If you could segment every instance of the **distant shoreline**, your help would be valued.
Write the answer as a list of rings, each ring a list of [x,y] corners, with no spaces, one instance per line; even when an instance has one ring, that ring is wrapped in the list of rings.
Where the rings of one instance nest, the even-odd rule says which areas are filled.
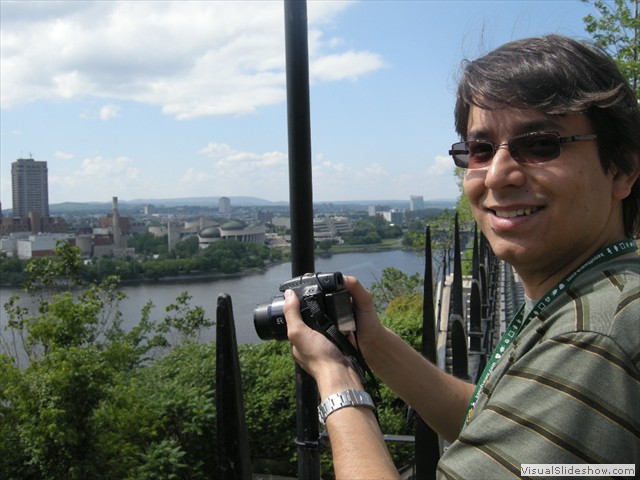
[[[205,280],[213,280],[223,278],[232,278],[262,272],[271,267],[284,263],[291,262],[290,258],[279,261],[271,262],[265,265],[261,268],[248,268],[235,273],[212,272],[207,272],[187,273],[176,275],[163,276],[155,278],[120,279],[119,284],[124,286],[150,284],[156,284],[178,282],[195,282]],[[384,242],[379,244],[361,245],[336,245],[329,251],[316,250],[313,255],[317,258],[326,258],[335,255],[350,253],[371,253],[396,250],[403,250],[400,240],[393,242]],[[21,283],[5,283],[0,281],[0,287],[5,287],[18,288],[24,285]]]
[[[271,262],[260,268],[249,268],[233,273],[212,272],[210,273],[188,273],[177,275],[159,277],[154,279],[148,278],[121,280],[120,283],[124,285],[131,285],[155,283],[170,283],[180,281],[191,281],[212,280],[222,278],[230,278],[239,277],[250,274],[263,272],[270,267],[290,262],[290,258],[275,262]],[[402,250],[400,243],[393,245],[388,244],[366,245],[355,245],[350,248],[345,248],[338,251],[334,250],[326,252],[316,250],[313,255],[317,258],[325,258],[337,255],[351,253],[371,253],[396,250]]]

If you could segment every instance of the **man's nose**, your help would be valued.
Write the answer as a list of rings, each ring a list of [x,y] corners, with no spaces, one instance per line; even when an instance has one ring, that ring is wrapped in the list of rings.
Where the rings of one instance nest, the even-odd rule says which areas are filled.
[[[522,165],[514,159],[508,147],[507,143],[496,145],[496,152],[488,169],[485,180],[485,185],[489,188],[498,189],[510,186],[521,186],[525,179],[524,171]]]

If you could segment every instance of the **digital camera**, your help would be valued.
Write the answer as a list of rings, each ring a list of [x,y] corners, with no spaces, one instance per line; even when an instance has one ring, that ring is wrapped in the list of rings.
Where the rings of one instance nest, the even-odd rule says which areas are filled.
[[[344,277],[339,271],[333,273],[309,273],[283,282],[279,287],[280,293],[290,289],[294,291],[300,300],[300,310],[303,320],[310,327],[323,333],[334,324],[342,334],[347,335],[357,329],[350,295],[344,286]],[[254,324],[257,335],[263,340],[287,340],[287,328],[284,313],[284,296],[278,296],[273,299],[271,303],[258,305],[254,310]]]

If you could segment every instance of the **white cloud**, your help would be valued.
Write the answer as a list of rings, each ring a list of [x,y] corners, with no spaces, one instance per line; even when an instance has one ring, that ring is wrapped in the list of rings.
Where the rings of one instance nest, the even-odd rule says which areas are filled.
[[[126,157],[121,156],[114,159],[98,157],[88,158],[83,161],[81,170],[78,176],[83,179],[92,178],[107,178],[110,180],[114,178],[125,179],[135,179],[138,177],[139,169],[133,166],[133,161]]]
[[[286,153],[276,151],[259,153],[237,150],[227,144],[211,142],[197,153],[211,161],[207,165],[198,169],[192,167],[187,169],[178,182],[180,188],[185,194],[192,195],[196,192],[200,195],[232,195],[254,196],[265,198],[276,198],[284,201],[287,197],[287,191],[282,191],[283,186],[287,186],[288,178],[287,168],[288,162]]]
[[[85,158],[82,162],[80,168],[68,175],[56,178],[57,183],[71,185],[84,184],[85,186],[91,184],[90,182],[102,182],[105,178],[108,182],[119,183],[130,180],[137,180],[139,173],[139,169],[133,165],[133,161],[127,157],[107,158],[100,156],[89,158]]]
[[[287,168],[287,156],[285,153],[277,152],[255,153],[235,150],[227,144],[209,143],[206,147],[199,151],[198,153],[214,160],[213,166],[217,172],[240,174],[251,172],[255,172],[262,169],[270,169],[276,167]]]
[[[284,102],[285,95],[284,18],[282,2],[215,1],[211,2],[152,1],[146,2],[54,2],[2,2],[0,73],[0,100],[4,108],[11,108],[28,102],[68,100],[91,96],[133,101],[160,106],[164,113],[182,119],[214,115],[242,115],[254,112],[260,107]],[[331,81],[354,79],[383,67],[383,60],[374,52],[351,50],[340,51],[342,41],[324,35],[334,16],[348,6],[350,2],[309,2],[310,57],[312,81]],[[118,115],[117,107],[105,106],[98,116],[104,120]]]
[[[435,156],[433,163],[427,170],[428,175],[439,175],[437,176],[447,175],[452,176],[454,171],[454,164],[452,159],[448,156]]]
[[[87,120],[97,120],[108,121],[115,118],[120,117],[121,107],[112,104],[108,104],[103,106],[98,110],[86,110],[80,113],[80,118]]]
[[[350,168],[343,163],[334,163],[328,160],[323,160],[322,156],[319,156],[318,159],[319,160],[316,164],[312,166],[312,174],[317,177],[330,177],[337,174],[341,175],[346,174],[348,175],[353,173]]]
[[[124,156],[112,158],[100,156],[84,158],[77,168],[69,171],[58,169],[59,174],[52,174],[50,169],[49,182],[50,200],[55,203],[60,197],[66,201],[70,199],[81,199],[85,201],[101,201],[116,196],[123,198],[130,198],[130,191],[145,190],[148,186],[142,177],[141,172],[132,159]],[[87,191],[92,193],[87,197]]]
[[[213,182],[215,177],[213,173],[202,172],[198,172],[193,168],[188,168],[187,170],[181,178],[180,183],[193,186],[195,184],[199,184]]]
[[[213,159],[224,158],[230,155],[234,152],[232,148],[226,144],[214,143],[210,143],[198,152],[201,155],[203,155]]]
[[[386,177],[388,174],[387,170],[381,165],[377,163],[373,163],[365,169],[365,170],[369,176],[370,175],[378,177]]]
[[[100,110],[98,115],[101,120],[106,121],[111,119],[116,118],[120,115],[121,108],[118,106],[109,104],[102,107]]]
[[[310,74],[311,78],[322,81],[334,81],[346,79],[350,79],[355,80],[361,76],[385,67],[383,60],[379,55],[369,52],[364,51],[362,52],[348,51],[343,53],[327,55],[320,58],[312,62],[310,66]]]

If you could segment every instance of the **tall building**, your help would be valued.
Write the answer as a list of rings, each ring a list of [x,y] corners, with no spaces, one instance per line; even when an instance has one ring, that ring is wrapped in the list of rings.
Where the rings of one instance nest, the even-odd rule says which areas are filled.
[[[410,195],[410,211],[415,211],[424,209],[424,201],[423,196],[412,195],[411,197]]]
[[[223,214],[227,214],[231,212],[231,206],[230,199],[227,197],[220,197],[219,200],[219,213]]]
[[[12,209],[14,218],[28,218],[30,214],[41,217],[49,217],[48,182],[48,170],[46,161],[36,161],[31,158],[27,159],[20,159],[12,163],[12,198],[13,202]]]
[[[112,218],[113,242],[115,247],[118,248],[122,247],[122,232],[120,224],[120,220],[118,206],[118,201],[117,197],[112,197]]]

